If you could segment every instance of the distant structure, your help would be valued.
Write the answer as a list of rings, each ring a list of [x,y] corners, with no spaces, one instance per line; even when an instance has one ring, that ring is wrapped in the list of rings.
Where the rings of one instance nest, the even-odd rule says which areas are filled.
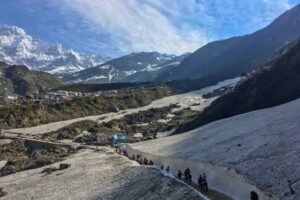
[[[67,91],[59,90],[58,91],[52,92],[47,92],[41,96],[45,99],[48,99],[58,101],[70,101],[74,99],[75,97],[79,97],[84,96],[84,94],[80,92]]]
[[[6,92],[0,96],[1,99],[5,101],[16,101],[22,98],[23,97],[19,95],[14,93],[8,92]]]
[[[127,142],[129,138],[127,137],[129,136],[123,135],[114,135],[112,136],[110,141],[112,146],[114,146],[118,144],[119,143],[123,142]]]

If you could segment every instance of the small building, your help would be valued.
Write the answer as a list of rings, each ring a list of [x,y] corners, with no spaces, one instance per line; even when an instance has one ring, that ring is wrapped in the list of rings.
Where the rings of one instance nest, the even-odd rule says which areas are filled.
[[[63,101],[72,101],[74,98],[75,97],[69,96],[63,96],[61,97]]]
[[[51,92],[46,92],[43,96],[44,99],[49,99],[57,101],[70,101],[74,99],[75,97],[79,97],[83,96],[83,93],[70,91],[57,90],[59,91]]]
[[[143,134],[141,133],[136,133],[132,136],[137,139],[142,139],[143,138]]]
[[[143,135],[142,133],[136,133],[133,135],[135,142],[138,142],[143,141],[144,136]]]
[[[14,93],[8,92],[7,92],[2,95],[2,99],[6,101],[16,101],[22,98],[23,97],[19,95]]]

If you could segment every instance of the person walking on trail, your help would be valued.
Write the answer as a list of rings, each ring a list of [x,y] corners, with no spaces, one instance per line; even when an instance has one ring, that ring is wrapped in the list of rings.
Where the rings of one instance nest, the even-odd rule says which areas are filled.
[[[181,170],[179,168],[177,175],[178,179],[181,180],[182,174]]]
[[[190,174],[190,170],[188,167],[184,172],[185,183],[186,182],[188,182],[188,175]]]
[[[200,174],[197,181],[198,183],[199,190],[203,191],[203,183],[202,185],[203,181],[202,177]]]
[[[168,167],[167,165],[166,172],[169,173],[170,169],[169,165]]]
[[[143,163],[144,165],[148,165],[148,161],[147,158],[144,158],[144,162]]]
[[[203,181],[203,189],[205,194],[209,193],[208,192],[208,184],[206,179],[204,180]]]
[[[258,195],[255,191],[251,191],[250,196],[250,200],[259,200],[259,196]]]
[[[203,172],[202,181],[203,192],[207,193],[208,191],[208,185],[206,177],[206,174],[204,173]]]
[[[190,174],[188,174],[187,180],[187,184],[190,185],[191,185],[192,181],[192,175]]]
[[[164,170],[164,165],[161,165],[161,170]]]

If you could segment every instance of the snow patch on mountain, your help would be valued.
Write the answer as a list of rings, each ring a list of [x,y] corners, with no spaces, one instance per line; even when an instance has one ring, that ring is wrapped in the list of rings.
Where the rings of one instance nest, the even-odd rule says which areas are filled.
[[[186,54],[179,56],[165,54],[161,54],[157,52],[140,52],[138,53],[134,53],[111,60],[101,65],[91,68],[76,72],[76,76],[72,75],[68,75],[64,76],[64,80],[71,83],[78,82],[79,79],[83,80],[84,83],[100,83],[123,82],[140,82],[153,81],[160,74],[180,64],[181,61],[190,54]],[[95,77],[102,76],[109,77],[106,79],[101,79],[101,80],[97,78],[93,79]]]
[[[10,63],[21,65],[25,65],[31,69],[37,70],[44,71],[54,74],[65,74],[72,73],[91,67],[101,64],[107,60],[101,56],[93,55],[89,55],[77,52],[70,49],[66,49],[60,43],[55,44],[51,44],[27,35],[25,31],[19,27],[13,26],[2,25],[0,28],[0,59],[6,61]]]

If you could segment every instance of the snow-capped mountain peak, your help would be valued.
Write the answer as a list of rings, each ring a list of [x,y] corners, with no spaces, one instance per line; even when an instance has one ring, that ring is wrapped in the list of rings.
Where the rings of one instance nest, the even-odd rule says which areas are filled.
[[[190,54],[187,54],[180,56],[171,55],[167,54],[161,54],[157,52],[135,52],[128,55],[113,59],[101,65],[70,74],[63,77],[65,81],[75,83],[81,82],[86,83],[101,83],[124,82],[137,82],[154,81],[156,77],[162,73],[167,71],[178,65],[185,58]]]
[[[2,25],[0,28],[0,59],[14,64],[18,64],[25,65],[32,69],[37,70],[44,71],[57,74],[65,74],[72,73],[91,67],[101,64],[106,60],[100,56],[94,55],[89,55],[77,52],[71,49],[64,48],[61,44],[57,43],[53,44],[48,43],[38,39],[34,38],[29,35],[22,29],[16,26],[12,26]]]

